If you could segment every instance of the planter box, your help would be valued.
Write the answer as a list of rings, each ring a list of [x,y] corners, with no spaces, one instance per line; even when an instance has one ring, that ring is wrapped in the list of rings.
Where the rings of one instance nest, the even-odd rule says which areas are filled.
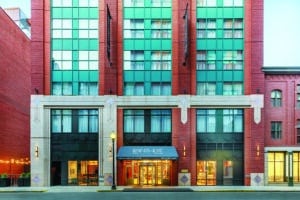
[[[18,178],[17,183],[18,181],[18,186],[30,186],[30,178]]]
[[[8,178],[0,178],[0,187],[6,187],[10,186],[10,179]]]

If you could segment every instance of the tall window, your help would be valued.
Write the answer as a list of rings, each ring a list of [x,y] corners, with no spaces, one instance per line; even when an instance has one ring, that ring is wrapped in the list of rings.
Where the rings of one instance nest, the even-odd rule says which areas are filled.
[[[171,110],[161,109],[163,110],[156,109],[152,109],[154,110],[124,110],[124,133],[171,133],[171,127],[172,123],[171,116]]]
[[[151,110],[151,133],[170,133],[171,131],[171,114],[170,110]]]
[[[273,90],[271,93],[271,103],[272,107],[281,107],[282,105],[282,92],[279,90]]]
[[[58,109],[55,109],[51,110],[51,132],[54,133],[98,133],[98,110],[93,109],[81,110],[68,110]]]
[[[243,110],[232,110],[226,109],[224,110],[223,111],[223,132],[239,133],[243,132]]]
[[[144,125],[145,121],[144,120],[144,111],[142,110],[124,110],[124,132],[136,133],[143,133],[145,128]]]
[[[293,178],[294,182],[300,182],[300,152],[294,152],[293,155]]]
[[[212,132],[210,133],[216,132],[216,110],[210,109],[208,110],[197,110],[197,132],[199,133],[203,133]]]
[[[271,138],[274,139],[281,139],[282,137],[282,122],[274,121],[272,122],[271,123]]]
[[[268,182],[283,182],[284,180],[284,158],[285,156],[283,152],[270,152],[267,154],[268,162]]]
[[[196,115],[197,113],[197,133],[241,133],[244,131],[243,128],[243,110],[241,109],[198,109]]]

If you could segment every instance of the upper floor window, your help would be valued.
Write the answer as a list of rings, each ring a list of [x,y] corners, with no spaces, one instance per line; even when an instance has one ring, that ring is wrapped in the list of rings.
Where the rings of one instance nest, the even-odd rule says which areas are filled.
[[[143,70],[144,68],[144,59],[145,61],[144,51],[138,50],[133,50],[131,51],[124,51],[124,70]]]
[[[197,95],[216,95],[216,83],[214,82],[201,82],[197,83]]]
[[[151,83],[151,95],[157,95],[155,96],[164,95],[171,95],[171,83],[165,82],[153,82],[155,83]]]
[[[216,7],[217,5],[217,0],[197,0],[197,6],[202,7]]]
[[[281,107],[282,105],[282,92],[279,90],[273,90],[271,93],[271,103],[272,107]]]
[[[216,51],[198,51],[197,54],[197,70],[214,70],[216,67]]]
[[[170,7],[171,5],[171,0],[151,0],[151,5],[154,7]]]
[[[223,69],[230,70],[241,70],[243,67],[243,51],[239,50],[235,51],[224,51],[223,54]]]
[[[282,137],[282,122],[274,121],[272,122],[271,123],[271,138],[274,139],[281,139]]]
[[[140,96],[145,94],[144,89],[144,83],[140,82],[127,82],[129,83],[125,83],[124,88],[124,95],[131,95]]]
[[[171,70],[171,52],[169,51],[152,51],[151,54],[151,69],[154,70]]]
[[[152,38],[171,38],[171,21],[169,20],[165,20],[161,19],[163,20],[152,20],[151,23],[151,34]]]
[[[124,133],[171,133],[172,122],[171,117],[171,110],[162,110],[155,109],[151,110],[124,110]]]
[[[144,1],[138,0],[124,0],[123,4],[125,8],[126,7],[143,7],[144,5]]]
[[[216,19],[198,19],[197,22],[197,38],[216,38]]]
[[[225,19],[224,22],[223,26],[224,30],[224,38],[242,38],[243,36],[243,20],[241,19]]]
[[[224,7],[239,7],[243,6],[243,0],[223,0],[223,3]]]
[[[297,143],[300,144],[300,119],[299,120],[298,118],[296,127],[297,129]]]
[[[242,95],[243,93],[243,84],[238,82],[239,83],[233,83],[225,82],[223,85],[223,95]]]
[[[51,110],[51,132],[54,133],[98,133],[98,110],[93,109],[81,110],[66,110],[58,109],[56,110]]]
[[[297,108],[300,108],[300,85],[297,85],[297,90],[296,88],[297,92],[296,90],[297,96],[297,103],[296,101]]]
[[[144,19],[127,19],[125,20],[124,21],[124,38],[144,38]]]

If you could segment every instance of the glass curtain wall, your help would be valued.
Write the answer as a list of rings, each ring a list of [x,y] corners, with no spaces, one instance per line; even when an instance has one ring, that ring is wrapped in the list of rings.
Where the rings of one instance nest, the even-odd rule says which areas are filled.
[[[172,47],[172,0],[147,0],[141,1],[123,0],[123,12],[124,14],[123,27],[124,38],[123,42],[124,46],[123,59],[124,86],[123,95],[171,95]]]
[[[99,65],[98,49],[99,39],[99,27],[98,0],[86,0],[82,1],[74,0],[51,0],[51,75],[51,95],[98,95],[98,87],[99,77],[98,73]]]

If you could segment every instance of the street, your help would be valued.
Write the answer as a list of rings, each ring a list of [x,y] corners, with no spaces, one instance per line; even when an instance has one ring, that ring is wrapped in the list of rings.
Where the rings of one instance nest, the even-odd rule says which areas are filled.
[[[27,192],[7,193],[3,192],[5,193],[0,193],[0,200],[65,200],[89,200],[89,199],[93,200],[97,199],[106,200],[151,200],[155,199],[160,200],[197,200],[201,199],[210,200],[264,200],[268,199],[273,200],[281,200],[285,199],[294,200],[299,200],[300,192],[73,192],[75,193],[69,192],[62,193],[50,192]]]

